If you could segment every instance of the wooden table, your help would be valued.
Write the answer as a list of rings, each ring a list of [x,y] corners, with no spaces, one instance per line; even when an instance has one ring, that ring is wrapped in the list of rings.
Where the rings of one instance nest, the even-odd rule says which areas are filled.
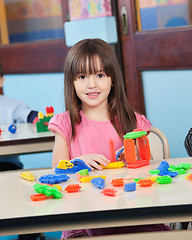
[[[37,127],[32,124],[28,123],[24,123],[20,124],[15,124],[17,128],[17,130],[15,134],[10,133],[8,130],[9,125],[1,125],[0,127],[3,131],[0,136],[0,156],[4,155],[21,154],[30,153],[47,152],[52,151],[54,142],[54,136],[51,131],[47,132],[37,133],[36,128]]]
[[[0,189],[1,193],[0,202],[0,235],[11,235],[24,233],[43,232],[77,229],[107,227],[140,225],[171,222],[192,221],[192,182],[186,179],[185,176],[192,172],[191,168],[186,174],[175,177],[171,184],[163,185],[155,183],[152,187],[143,188],[137,185],[137,191],[131,192],[124,192],[122,188],[115,188],[119,191],[116,197],[104,196],[99,189],[95,187],[90,183],[81,183],[82,189],[77,193],[65,193],[62,199],[50,199],[39,202],[34,202],[30,200],[30,195],[35,194],[33,187],[34,182],[29,182],[19,177],[20,172],[2,172],[0,175]],[[137,169],[129,169],[125,168],[119,169],[106,169],[102,171],[93,171],[89,175],[107,175],[106,187],[111,187],[111,180],[117,178],[128,176],[139,177],[149,177],[149,169],[156,169],[160,163],[153,160],[150,165]],[[102,237],[102,239],[163,239],[182,239],[188,239],[192,237],[192,231],[184,231],[178,231],[160,232],[131,234],[118,236],[110,236]],[[170,165],[176,165],[183,162],[188,163],[192,163],[192,158],[180,158],[167,160]],[[51,169],[47,170],[40,170],[30,171],[35,175],[37,183],[40,176],[55,172]],[[75,174],[70,174],[70,180],[61,184],[63,190],[69,184],[77,183]]]

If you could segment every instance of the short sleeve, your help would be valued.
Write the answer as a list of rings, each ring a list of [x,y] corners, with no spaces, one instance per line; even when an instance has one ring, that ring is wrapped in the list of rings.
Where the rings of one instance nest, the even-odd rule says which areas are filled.
[[[145,131],[150,132],[151,130],[151,124],[149,120],[143,115],[141,115],[137,113],[135,113],[137,121],[137,128],[141,129]]]
[[[55,135],[55,132],[59,134],[67,140],[68,142],[71,137],[71,124],[68,112],[64,112],[64,113],[54,115],[49,122],[48,129],[54,133]]]

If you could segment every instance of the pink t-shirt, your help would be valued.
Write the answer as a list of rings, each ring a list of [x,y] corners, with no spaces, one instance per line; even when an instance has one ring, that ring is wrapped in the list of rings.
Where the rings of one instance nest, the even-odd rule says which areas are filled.
[[[53,133],[56,132],[65,138],[68,144],[70,157],[72,159],[84,154],[89,154],[93,153],[102,154],[108,158],[110,157],[110,151],[108,145],[109,145],[109,141],[111,138],[114,142],[115,150],[117,150],[123,146],[123,142],[117,133],[110,121],[94,121],[87,118],[82,111],[80,111],[81,119],[81,123],[77,126],[76,131],[76,135],[75,139],[71,141],[71,124],[68,111],[58,114],[52,117],[49,123],[49,128]],[[137,120],[137,128],[147,131],[150,131],[151,127],[151,123],[142,115],[135,113]]]

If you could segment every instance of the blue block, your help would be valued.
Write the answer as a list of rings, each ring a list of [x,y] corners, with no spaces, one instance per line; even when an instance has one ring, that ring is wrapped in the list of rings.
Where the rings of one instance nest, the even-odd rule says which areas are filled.
[[[54,184],[64,182],[66,182],[70,177],[64,174],[47,174],[49,175],[44,175],[39,178],[39,181],[42,183]]]
[[[177,176],[178,174],[178,172],[167,171],[163,171],[165,172],[161,172],[161,173],[157,175],[162,176],[167,176],[165,175],[172,177],[172,178]]]
[[[132,182],[134,183],[125,183],[124,186],[124,191],[129,192],[131,191],[135,191],[136,189],[136,182]]]
[[[160,174],[164,174],[162,173],[168,171],[169,165],[169,163],[165,161],[162,161],[157,169],[158,170],[160,171]]]
[[[65,42],[68,47],[71,47],[76,43],[81,40],[89,38],[93,39],[94,38],[99,38],[105,41],[110,44],[111,43],[116,43],[118,39],[117,37],[117,33],[115,17],[111,16],[112,17],[105,17],[89,19],[66,22],[64,24]]]
[[[103,189],[105,186],[105,180],[103,178],[99,177],[95,178],[94,177],[91,181],[91,183],[95,186],[100,189]]]

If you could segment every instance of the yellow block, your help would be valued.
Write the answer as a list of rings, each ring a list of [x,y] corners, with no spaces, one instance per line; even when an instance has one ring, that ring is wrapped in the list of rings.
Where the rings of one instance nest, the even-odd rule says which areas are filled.
[[[71,168],[75,165],[72,163],[68,160],[61,159],[63,160],[60,160],[58,165],[57,166],[58,169],[66,169]]]
[[[102,168],[105,169],[121,168],[126,164],[122,161],[118,161],[120,162],[111,162],[106,166],[101,165]]]
[[[21,177],[29,181],[34,181],[35,179],[35,177],[32,173],[28,172],[23,172],[20,174],[20,178]]]
[[[43,119],[44,117],[43,113],[42,112],[38,112],[38,117],[39,119]]]
[[[105,179],[106,179],[106,176],[102,175],[100,176],[90,176],[82,177],[79,181],[83,182],[81,183],[85,183],[89,182],[94,178],[98,178],[99,177]]]
[[[51,186],[56,187],[60,192],[62,189],[62,187],[61,186],[56,184],[57,185],[53,185]]]

